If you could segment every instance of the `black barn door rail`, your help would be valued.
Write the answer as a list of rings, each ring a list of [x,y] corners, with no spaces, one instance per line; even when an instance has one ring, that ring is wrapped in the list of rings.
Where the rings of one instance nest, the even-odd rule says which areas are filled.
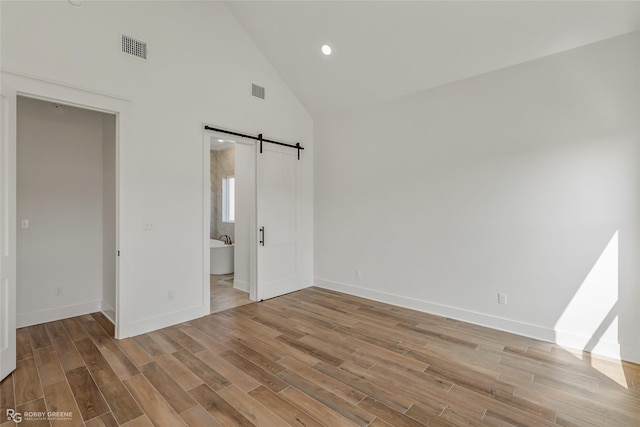
[[[207,130],[218,132],[259,141],[260,147],[260,153],[262,153],[262,143],[264,142],[297,149],[298,157],[298,161],[300,158],[300,150],[304,150],[304,147],[301,146],[299,142],[294,145],[276,141],[263,138],[262,133],[257,136],[253,136],[231,131],[212,127],[206,125],[203,127]]]

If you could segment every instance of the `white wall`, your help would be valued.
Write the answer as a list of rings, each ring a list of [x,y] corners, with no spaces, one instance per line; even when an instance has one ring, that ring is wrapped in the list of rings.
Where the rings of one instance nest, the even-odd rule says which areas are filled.
[[[120,244],[120,304],[118,308],[120,336],[133,335],[207,314],[209,309],[203,279],[205,260],[203,251],[204,219],[202,126],[204,122],[284,141],[299,141],[305,146],[300,191],[305,202],[303,232],[300,254],[303,261],[301,273],[310,285],[313,274],[313,131],[311,118],[221,2],[86,2],[76,9],[67,2],[18,2],[2,1],[1,6],[1,69],[33,76],[127,99],[131,104],[128,141],[119,144]],[[150,52],[146,61],[119,52],[121,32],[145,41]],[[252,81],[266,87],[266,101],[260,101],[250,96]],[[153,221],[154,230],[142,230],[146,219]],[[168,298],[170,291],[176,298]]]
[[[315,282],[319,285],[565,344],[603,354],[640,362],[640,292],[638,288],[639,181],[640,41],[635,33],[461,81],[360,111],[316,120],[315,193]],[[507,293],[507,305],[498,305],[497,292]]]
[[[103,183],[103,248],[103,273],[102,310],[115,324],[116,294],[116,273],[117,227],[116,223],[117,215],[116,172],[116,117],[111,114],[103,114],[103,151],[102,155],[103,167],[102,179]]]
[[[17,212],[19,220],[29,219],[29,228],[19,228],[17,238],[17,326],[24,326],[99,310],[102,302],[103,267],[103,122],[105,114],[68,107],[61,112],[54,110],[52,103],[18,97],[17,136]],[[61,289],[62,295],[56,295],[56,289]]]

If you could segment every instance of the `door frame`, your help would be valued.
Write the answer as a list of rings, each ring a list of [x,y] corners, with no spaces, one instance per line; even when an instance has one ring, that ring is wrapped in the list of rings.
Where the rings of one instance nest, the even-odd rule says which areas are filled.
[[[128,245],[121,221],[123,209],[123,181],[121,173],[122,160],[131,121],[131,101],[120,97],[93,91],[58,82],[47,80],[32,76],[3,70],[1,74],[1,80],[16,91],[16,96],[20,96],[69,105],[80,108],[116,115],[115,167],[116,183],[116,251],[126,253]],[[129,336],[128,329],[129,321],[128,292],[126,279],[128,270],[127,257],[116,256],[116,272],[115,277],[116,283],[115,310],[116,314],[115,325],[115,338],[121,338]],[[17,166],[15,159],[10,166],[15,170]],[[13,205],[9,208],[15,211],[17,206]],[[15,248],[16,241],[10,243]]]
[[[213,135],[224,139],[232,139],[229,135],[221,134],[205,129],[206,126],[217,128],[225,128],[209,122],[202,122],[203,132],[203,161],[202,168],[203,172],[202,191],[203,209],[202,213],[203,225],[203,298],[208,313],[210,309],[210,236],[211,231],[210,222],[211,201],[210,196],[210,140]],[[257,302],[257,216],[256,212],[257,206],[257,189],[254,163],[253,168],[254,172],[253,193],[250,197],[252,202],[252,208],[249,214],[249,242],[249,299]],[[233,136],[232,138],[235,144],[240,144],[252,147],[254,151],[251,161],[256,162],[255,152],[257,149],[257,144],[254,140]],[[233,174],[237,176],[237,172]]]

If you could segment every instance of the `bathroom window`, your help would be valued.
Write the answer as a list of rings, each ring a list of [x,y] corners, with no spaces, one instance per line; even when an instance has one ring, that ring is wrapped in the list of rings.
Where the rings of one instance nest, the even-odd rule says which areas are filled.
[[[222,221],[226,223],[235,223],[235,176],[224,177],[222,183]]]

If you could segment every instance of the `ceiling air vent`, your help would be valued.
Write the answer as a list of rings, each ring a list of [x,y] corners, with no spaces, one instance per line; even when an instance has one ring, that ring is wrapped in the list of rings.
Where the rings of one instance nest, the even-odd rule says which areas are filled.
[[[265,99],[265,88],[255,84],[252,84],[252,96],[262,99]]]
[[[129,36],[123,34],[122,37],[121,49],[123,53],[126,53],[143,59],[147,59],[147,43],[133,38]]]

